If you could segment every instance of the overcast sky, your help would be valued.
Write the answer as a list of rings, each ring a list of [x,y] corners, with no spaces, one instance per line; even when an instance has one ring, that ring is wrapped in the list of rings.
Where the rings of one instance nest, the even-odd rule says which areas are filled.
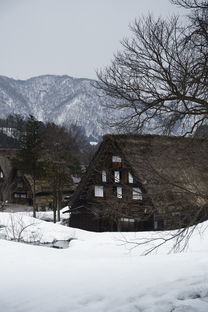
[[[44,74],[65,74],[76,77],[96,78],[95,70],[103,67],[109,64],[115,52],[120,49],[120,42],[123,37],[130,34],[128,26],[135,18],[152,12],[156,15],[168,16],[179,11],[179,9],[171,4],[168,0],[0,0],[0,36],[1,40],[0,51],[0,75],[4,75],[18,79],[23,79]]]

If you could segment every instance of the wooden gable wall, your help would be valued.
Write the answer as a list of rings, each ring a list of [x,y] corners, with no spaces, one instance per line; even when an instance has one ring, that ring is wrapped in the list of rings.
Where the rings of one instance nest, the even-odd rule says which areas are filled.
[[[123,227],[125,230],[146,229],[153,229],[153,208],[149,199],[147,198],[145,190],[127,162],[126,161],[118,146],[115,145],[110,142],[103,143],[92,161],[84,178],[80,185],[78,190],[72,203],[72,212],[70,220],[70,226],[94,230],[115,230]],[[142,198],[133,199],[133,189],[139,189],[142,193]],[[98,187],[103,188],[103,196],[95,196],[95,188]],[[112,156],[120,157],[122,161],[112,161]],[[106,181],[102,181],[102,173],[104,170],[106,174]],[[119,181],[115,179],[115,172],[118,172],[120,177]],[[133,177],[133,183],[129,183],[129,172]],[[122,190],[122,196],[118,195],[118,189]]]

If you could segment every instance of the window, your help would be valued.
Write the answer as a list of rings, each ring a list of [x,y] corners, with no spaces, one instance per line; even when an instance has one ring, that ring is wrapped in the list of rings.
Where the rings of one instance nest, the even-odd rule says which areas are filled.
[[[114,171],[114,182],[119,183],[120,181],[120,172],[118,171]]]
[[[129,218],[121,218],[120,221],[124,222],[128,222],[133,223],[135,222],[135,219]]]
[[[122,198],[122,187],[118,187],[116,188],[117,198]]]
[[[14,193],[14,198],[27,198],[27,194],[25,193]]]
[[[133,188],[132,193],[132,198],[136,200],[142,200],[142,193],[140,189],[141,188],[135,187],[137,188]]]
[[[104,197],[104,190],[103,186],[97,186],[97,184],[94,188],[94,193],[95,197]]]
[[[126,217],[122,217],[124,218],[120,218],[121,226],[122,231],[135,231],[135,219]]]
[[[102,173],[102,182],[107,182],[107,175],[105,170],[103,170]]]
[[[118,163],[119,162],[120,164],[121,160],[121,157],[117,156],[112,156],[112,162],[117,162]]]
[[[128,181],[129,183],[133,183],[133,176],[129,171],[128,173]]]

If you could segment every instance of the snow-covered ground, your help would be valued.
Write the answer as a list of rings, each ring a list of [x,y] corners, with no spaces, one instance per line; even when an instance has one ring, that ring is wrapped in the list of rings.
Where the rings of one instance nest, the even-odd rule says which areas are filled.
[[[202,237],[197,230],[190,240],[189,249],[183,253],[167,254],[171,246],[164,246],[156,254],[148,256],[140,256],[145,247],[139,247],[129,251],[129,245],[122,244],[124,239],[132,240],[136,238],[149,237],[156,234],[147,232],[139,233],[94,233],[66,227],[39,220],[35,220],[31,217],[20,214],[13,214],[13,219],[8,213],[0,213],[0,225],[9,226],[6,231],[5,227],[0,230],[3,234],[9,233],[15,218],[25,225],[31,225],[25,230],[24,239],[30,237],[31,233],[38,233],[43,243],[49,240],[76,238],[70,242],[69,249],[56,249],[36,246],[0,239],[0,274],[1,280],[0,303],[0,311],[5,312],[141,312],[208,312],[208,230],[206,230],[208,223],[204,223],[204,232]]]

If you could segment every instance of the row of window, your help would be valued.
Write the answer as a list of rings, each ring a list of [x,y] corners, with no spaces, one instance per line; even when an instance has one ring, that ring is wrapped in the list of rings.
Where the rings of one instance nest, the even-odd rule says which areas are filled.
[[[139,187],[135,187],[133,188],[132,189],[132,199],[138,200],[142,200],[142,193]],[[97,197],[104,197],[104,188],[103,186],[95,185],[94,190],[94,196]],[[123,191],[122,187],[118,186],[117,188],[116,186],[116,194],[117,198],[122,198],[123,196]]]
[[[114,172],[114,181],[115,183],[119,183],[121,180],[121,172],[116,170]],[[102,170],[102,182],[107,182],[107,172],[104,170]],[[133,175],[129,172],[128,173],[128,183],[134,183]]]
[[[14,193],[14,198],[27,198],[27,194],[25,193]]]
[[[135,221],[136,220],[132,218],[128,218],[124,217],[126,218],[120,218],[120,221],[125,222],[134,223]]]

